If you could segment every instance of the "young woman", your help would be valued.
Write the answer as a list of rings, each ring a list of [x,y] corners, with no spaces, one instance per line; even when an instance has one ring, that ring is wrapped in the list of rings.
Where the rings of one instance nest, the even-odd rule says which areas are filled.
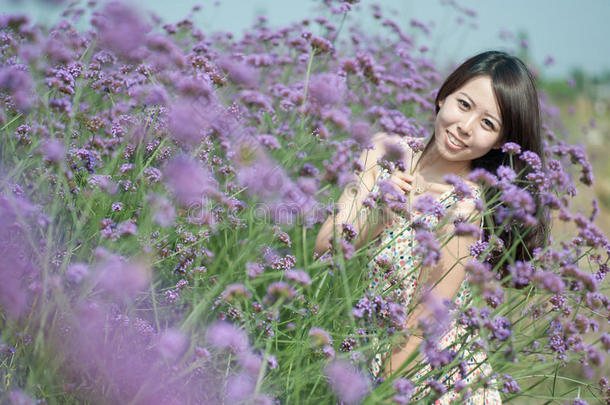
[[[421,152],[412,150],[413,139],[377,133],[373,138],[373,148],[364,151],[360,159],[366,170],[345,189],[338,202],[338,212],[326,220],[317,236],[315,249],[320,255],[332,248],[330,239],[341,236],[345,224],[350,224],[358,234],[354,242],[357,248],[368,245],[371,253],[366,278],[370,291],[384,292],[402,305],[408,315],[404,326],[408,336],[404,342],[378,358],[373,367],[373,373],[388,375],[399,369],[422,342],[417,331],[418,320],[433,317],[433,310],[424,306],[418,294],[422,285],[433,286],[430,291],[433,296],[450,299],[459,304],[471,294],[465,264],[470,260],[469,247],[477,241],[476,232],[464,233],[454,232],[452,220],[439,223],[439,216],[426,209],[425,204],[436,205],[448,214],[444,218],[466,218],[482,229],[482,239],[487,240],[494,232],[507,250],[513,246],[516,260],[528,260],[534,247],[542,246],[546,240],[547,222],[536,196],[538,220],[528,226],[527,233],[517,224],[504,225],[500,233],[494,225],[494,215],[481,216],[475,207],[480,201],[497,202],[498,189],[490,185],[483,189],[467,179],[475,169],[482,169],[495,174],[499,166],[512,166],[518,177],[513,183],[519,184],[532,169],[520,159],[511,159],[505,144],[533,152],[543,159],[538,98],[533,78],[522,61],[503,52],[489,51],[470,58],[449,75],[440,88],[435,101],[435,122],[433,135]],[[446,377],[444,383],[452,386],[461,379],[461,384],[469,384],[492,374],[483,352],[467,353],[466,369]],[[417,256],[417,245],[427,242],[416,237],[416,229],[431,228],[454,236],[443,244],[438,260]],[[472,392],[467,403],[478,404],[501,403],[499,394],[492,384]],[[438,340],[438,350],[454,345],[467,332],[453,321]],[[365,201],[373,193],[380,193],[388,203],[381,215],[371,215],[370,204]],[[390,170],[387,164],[379,164],[392,155],[399,155],[397,144],[407,151],[402,164]],[[390,262],[400,281],[391,285],[383,276]],[[507,263],[498,263],[501,254],[493,251],[489,260],[504,275]],[[437,403],[449,403],[458,397],[453,389],[441,397]],[[406,207],[402,215],[386,207]],[[447,175],[453,175],[452,186],[445,181]],[[517,232],[526,237],[516,239]],[[464,189],[464,184],[469,185],[470,191]]]

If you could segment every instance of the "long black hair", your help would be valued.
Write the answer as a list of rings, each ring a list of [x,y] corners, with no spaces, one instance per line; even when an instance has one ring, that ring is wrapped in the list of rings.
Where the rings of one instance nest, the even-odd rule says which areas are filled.
[[[499,51],[489,51],[477,55],[467,60],[448,76],[438,91],[435,102],[435,111],[438,115],[441,102],[475,77],[486,76],[490,77],[493,89],[500,111],[502,123],[500,138],[503,143],[512,142],[520,145],[523,151],[528,150],[537,154],[540,157],[544,171],[545,163],[541,134],[541,122],[538,96],[533,77],[524,63],[518,58]],[[539,195],[533,190],[528,190],[534,198],[537,208],[537,223],[526,232],[519,224],[509,224],[498,233],[505,249],[510,249],[516,242],[514,260],[529,261],[532,257],[533,248],[546,246],[550,222],[550,217],[547,209],[541,205]],[[471,169],[481,168],[495,174],[500,165],[510,166],[510,155],[499,149],[491,149],[488,153],[471,161]],[[527,163],[519,159],[513,159],[513,170],[520,175],[516,181],[526,181],[525,177],[533,170]],[[493,250],[488,261],[494,266],[499,264],[498,269],[503,277],[507,275],[507,261],[500,263],[502,252]],[[483,215],[484,236],[487,241],[495,231],[494,215]],[[485,200],[489,202],[502,191],[496,187],[487,187],[484,193]],[[434,133],[420,156],[419,163],[429,150],[434,140]],[[525,234],[520,242],[516,237]]]

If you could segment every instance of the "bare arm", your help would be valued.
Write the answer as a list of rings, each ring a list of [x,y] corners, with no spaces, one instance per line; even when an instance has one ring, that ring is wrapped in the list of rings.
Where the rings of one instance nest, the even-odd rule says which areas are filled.
[[[376,236],[383,230],[384,224],[377,220],[371,223],[370,219],[376,216],[363,206],[362,202],[372,190],[379,171],[377,161],[384,153],[384,143],[392,138],[388,134],[378,133],[373,138],[374,149],[364,151],[359,158],[365,168],[362,174],[354,176],[352,180],[344,189],[337,203],[338,211],[335,215],[330,215],[323,224],[317,236],[314,249],[316,253],[322,254],[331,248],[329,239],[333,237],[335,232],[340,235],[342,231],[341,224],[346,223],[351,224],[358,233],[355,243],[357,249]]]

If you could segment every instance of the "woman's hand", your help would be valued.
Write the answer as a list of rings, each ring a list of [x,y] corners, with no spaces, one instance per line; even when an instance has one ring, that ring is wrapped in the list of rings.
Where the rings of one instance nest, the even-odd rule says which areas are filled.
[[[405,196],[408,195],[413,188],[414,177],[415,176],[399,170],[395,170],[387,180],[394,186],[395,190],[399,193],[403,193]],[[387,192],[385,196],[388,201],[394,201],[396,200],[395,196]]]

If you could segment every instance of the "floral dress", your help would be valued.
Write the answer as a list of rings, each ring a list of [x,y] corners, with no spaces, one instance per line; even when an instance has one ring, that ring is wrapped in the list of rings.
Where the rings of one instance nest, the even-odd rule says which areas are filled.
[[[379,293],[391,287],[391,291],[387,292],[386,299],[403,304],[406,309],[416,291],[419,274],[414,270],[416,257],[413,250],[415,242],[411,223],[416,220],[426,224],[432,229],[439,221],[433,214],[425,215],[411,208],[410,214],[413,221],[408,220],[401,216],[396,215],[368,250],[371,260],[367,263],[366,280],[368,284],[368,292],[372,294]],[[495,380],[491,378],[492,370],[483,352],[479,351],[474,353],[464,350],[465,367],[466,377],[463,379],[461,372],[456,369],[449,375],[443,377],[441,381],[445,386],[452,385],[461,380],[468,386],[482,379],[488,380],[487,388],[480,388],[461,399],[462,403],[475,405],[484,404],[502,404],[498,390],[494,388]],[[464,328],[453,320],[438,342],[437,349],[442,350],[454,345],[458,349],[461,341],[466,340],[467,344],[474,338]],[[459,199],[451,189],[438,197],[437,200],[446,211],[457,203],[469,200],[475,201],[481,194],[480,189],[474,188],[471,196]],[[454,300],[457,309],[471,297],[471,290],[466,277],[460,286]],[[453,403],[461,395],[454,390],[450,390],[433,403],[441,405]],[[371,364],[371,371],[376,377],[381,373],[382,357],[379,353]],[[379,263],[394,263],[394,271],[391,278],[387,277],[386,273]],[[412,380],[417,381],[431,370],[427,364],[423,369],[416,373]],[[390,173],[383,169],[379,175],[378,181],[387,179]],[[377,181],[372,192],[379,191]],[[428,388],[417,397],[428,393]]]

